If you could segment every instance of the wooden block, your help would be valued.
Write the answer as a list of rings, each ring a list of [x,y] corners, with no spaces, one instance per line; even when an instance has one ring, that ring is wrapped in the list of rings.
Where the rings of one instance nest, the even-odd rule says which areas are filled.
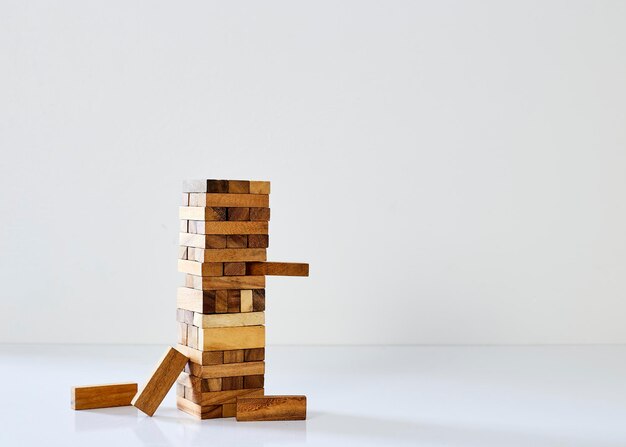
[[[222,407],[222,417],[226,418],[227,417],[235,417],[236,415],[236,404],[223,404]]]
[[[227,248],[238,249],[244,249],[247,247],[248,243],[248,236],[246,235],[228,235],[227,238]]]
[[[194,349],[198,349],[198,337],[199,333],[198,330],[200,329],[192,325],[187,325],[187,343],[184,343],[189,347]]]
[[[181,205],[184,206],[189,206],[189,193],[184,193],[182,194],[182,198]]]
[[[248,389],[263,388],[264,386],[264,375],[250,375],[248,376],[244,376],[243,381],[243,387],[244,389]]]
[[[207,314],[195,313],[194,316],[193,325],[200,328],[227,327],[255,326],[265,324],[265,312],[248,312],[246,313],[233,313]]]
[[[249,275],[285,276],[309,276],[309,264],[303,263],[266,262],[250,262],[246,264],[246,274]]]
[[[232,208],[228,208],[227,215],[227,221],[250,221],[250,208],[234,207],[230,207]]]
[[[231,313],[239,313],[240,311],[240,291],[238,290],[228,290],[228,312]]]
[[[270,193],[270,182],[268,181],[250,181],[249,188],[251,194],[265,194],[269,195]]]
[[[260,325],[258,326],[232,327],[216,328],[203,328],[198,330],[198,339],[199,349],[206,351],[228,350],[241,349],[260,348],[265,347],[265,326]]]
[[[224,391],[235,390],[240,390],[244,389],[243,383],[243,377],[239,376],[240,377],[234,376],[236,377],[226,377],[222,378],[222,388]]]
[[[178,259],[178,271],[181,272],[199,276],[222,276],[223,272],[223,263],[202,263],[194,261],[184,260]],[[243,274],[245,275],[245,270]]]
[[[102,408],[124,406],[130,406],[133,398],[137,392],[138,386],[136,383],[117,383],[113,384],[93,385],[72,387],[71,392],[71,407],[75,410]]]
[[[185,345],[187,344],[188,325],[183,322],[179,322],[178,325],[178,330],[177,343],[179,343]]]
[[[210,277],[206,277],[190,275],[186,275],[187,287],[191,287],[200,290],[212,290],[235,289],[263,289],[265,286],[265,276],[232,276]]]
[[[192,193],[189,198],[190,202],[200,207],[269,207],[269,195],[259,194],[249,194],[237,193],[233,194],[213,193]],[[194,219],[198,221],[202,219]]]
[[[228,311],[228,290],[217,290],[216,293],[216,307],[215,312],[218,313],[227,313]]]
[[[201,393],[201,396],[195,404],[205,406],[236,403],[237,398],[242,396],[251,397],[264,396],[264,389],[237,389],[235,390],[230,390],[213,392]]]
[[[206,180],[202,179],[203,180],[183,180],[183,192],[194,193],[205,193],[209,192],[220,193],[228,193],[228,180],[218,180],[210,179]]]
[[[187,399],[183,397],[177,396],[176,404],[178,409],[187,413],[197,418],[202,420],[206,419],[221,418],[222,416],[222,405],[208,406],[201,406],[192,402]]]
[[[226,221],[227,215],[227,207],[214,207],[192,206],[186,207],[179,207],[179,218],[196,222],[207,221]]]
[[[199,377],[194,376],[187,372],[181,372],[176,381],[178,385],[182,385],[193,390],[197,392],[208,392],[209,390],[207,381],[202,379]]]
[[[226,248],[226,236],[222,235],[190,234],[192,233],[179,233],[179,245],[183,246],[201,248],[210,248],[215,249]]]
[[[253,294],[252,290],[240,290],[240,310],[243,314],[243,312],[253,313]]]
[[[152,416],[179,375],[183,370],[188,359],[185,355],[173,348],[169,347],[157,365],[157,367],[144,387],[138,391],[131,403],[140,410],[150,416]]]
[[[223,364],[223,351],[203,351],[191,348],[187,346],[181,345],[177,345],[177,349],[187,356],[191,362],[197,363],[202,365],[206,365]],[[244,358],[246,357],[246,353],[244,351]],[[255,355],[255,359],[259,358]]]
[[[269,238],[267,234],[249,234],[248,239],[248,248],[267,248],[269,245]],[[185,244],[180,244],[183,245]]]
[[[204,314],[216,313],[216,291],[205,291],[184,287],[177,288],[177,307],[183,309]]]
[[[181,259],[185,260],[188,259],[188,247],[182,246],[180,246],[178,252],[178,258]]]
[[[222,378],[209,378],[211,379],[202,380],[206,382],[207,386],[209,392],[222,391]]]
[[[245,262],[229,262],[223,264],[223,276],[241,276],[246,275],[246,266]]]
[[[256,312],[264,311],[265,309],[265,290],[263,289],[255,289],[257,290],[253,290],[253,311]]]
[[[183,321],[185,324],[192,325],[194,320],[194,313],[195,312],[184,309],[180,309],[183,311],[183,316],[184,320]]]
[[[248,362],[249,361],[263,361],[265,358],[265,352],[264,348],[257,348],[253,349],[245,349],[244,352],[244,361]]]
[[[250,181],[234,180],[228,180],[228,192],[231,194],[235,193],[236,194],[250,194],[250,187],[249,189]]]
[[[240,363],[244,362],[244,350],[242,349],[240,350],[224,351],[224,364],[231,363]]]
[[[190,250],[188,259],[200,262],[230,262],[253,261],[264,261],[266,258],[266,249],[249,249],[245,248],[247,244],[247,236],[227,236],[227,245],[232,238],[236,238],[238,241],[241,237],[245,238],[245,245],[241,248],[212,249],[190,248],[188,249]]]
[[[214,221],[196,221],[194,225],[196,234],[209,235],[243,235],[260,234],[265,235],[269,232],[268,222],[254,222],[246,221],[242,222],[230,221],[222,221],[218,222]],[[214,248],[226,248],[224,247],[211,247]]]
[[[185,233],[188,232],[188,220],[180,220],[180,225],[179,230],[181,233]]]
[[[252,207],[249,212],[249,220],[252,221],[269,221],[270,219],[270,208],[266,208]]]
[[[236,415],[237,421],[269,421],[292,420],[306,420],[306,396],[277,396],[247,397],[243,396],[237,398],[237,411]]]
[[[250,362],[232,363],[217,365],[205,366],[190,362],[188,366],[190,371],[191,375],[205,379],[216,378],[221,378],[239,376],[255,375],[264,374],[265,370],[265,362]]]

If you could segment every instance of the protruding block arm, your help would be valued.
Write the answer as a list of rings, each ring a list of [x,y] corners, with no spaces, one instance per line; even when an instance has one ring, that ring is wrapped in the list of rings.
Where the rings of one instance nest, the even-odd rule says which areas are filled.
[[[294,263],[272,262],[248,262],[246,265],[246,275],[251,275],[258,276],[262,275],[273,276],[309,276],[309,264],[305,263]]]

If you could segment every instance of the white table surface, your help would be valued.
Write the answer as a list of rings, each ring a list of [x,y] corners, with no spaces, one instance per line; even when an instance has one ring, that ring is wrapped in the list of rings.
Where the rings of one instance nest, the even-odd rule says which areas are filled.
[[[308,399],[308,421],[237,423],[233,418],[198,421],[176,409],[174,392],[170,392],[152,419],[131,407],[77,411],[70,409],[70,386],[129,381],[144,382],[166,346],[0,345],[0,377],[3,391],[0,401],[0,446],[229,446],[347,445],[478,446],[626,446],[626,346],[545,347],[271,347],[267,349],[266,394],[306,394]]]

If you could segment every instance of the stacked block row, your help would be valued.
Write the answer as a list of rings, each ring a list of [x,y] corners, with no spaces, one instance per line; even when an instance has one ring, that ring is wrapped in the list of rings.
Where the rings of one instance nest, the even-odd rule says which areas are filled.
[[[183,186],[183,202],[179,214],[181,221],[178,269],[185,274],[183,286],[178,289],[177,301],[178,349],[190,359],[177,381],[177,408],[202,419],[235,416],[237,397],[264,396],[265,352],[265,277],[258,266],[266,260],[266,249],[269,243],[268,228],[270,214],[269,205],[270,182],[220,180],[186,181]]]

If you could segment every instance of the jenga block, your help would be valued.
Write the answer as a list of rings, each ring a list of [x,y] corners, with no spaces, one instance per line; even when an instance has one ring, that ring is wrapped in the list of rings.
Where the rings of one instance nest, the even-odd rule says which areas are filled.
[[[265,327],[260,325],[258,326],[232,327],[216,328],[203,328],[198,330],[198,341],[199,349],[208,351],[243,349],[260,348],[265,347]]]
[[[244,360],[245,362],[252,361],[263,361],[265,358],[265,352],[264,348],[257,348],[253,349],[248,349],[244,350]]]
[[[162,358],[157,365],[157,367],[144,387],[138,391],[131,403],[140,410],[150,416],[152,416],[183,369],[188,360],[182,353],[171,347],[169,347]]]
[[[226,418],[229,417],[235,417],[236,415],[236,404],[223,404],[222,407],[222,417]]]
[[[228,310],[226,310],[230,313],[239,313],[240,311],[240,291],[238,290],[228,290]]]
[[[75,410],[102,408],[124,406],[130,406],[133,398],[137,392],[138,386],[136,383],[118,383],[114,384],[93,385],[72,387],[71,392],[71,407]]]
[[[228,192],[231,194],[249,194],[250,190],[249,186],[250,182],[249,181],[235,180],[228,180]]]
[[[216,293],[216,307],[215,312],[218,313],[227,313],[228,311],[228,290],[218,290],[214,293]]]
[[[309,264],[303,263],[264,262],[250,262],[246,264],[246,274],[249,275],[285,276],[309,276]]]
[[[205,291],[184,287],[177,288],[177,307],[182,309],[205,314],[216,313],[216,291]]]
[[[265,370],[265,362],[259,362],[226,363],[221,365],[204,366],[190,362],[189,364],[189,368],[191,375],[205,379],[214,378],[218,378],[264,374]]]
[[[201,276],[222,276],[223,272],[223,263],[202,263],[194,261],[184,260],[178,260],[178,271],[181,272]],[[245,275],[245,271],[243,274]]]
[[[240,363],[244,362],[244,354],[245,350],[241,349],[239,350],[224,351],[224,362],[225,364],[230,363]]]
[[[228,327],[256,326],[265,324],[265,312],[248,312],[246,313],[235,313],[207,314],[195,313],[194,316],[193,325],[200,328]]]
[[[236,390],[240,390],[244,389],[244,382],[242,376],[233,376],[229,377],[222,377],[222,391]]]
[[[270,193],[270,182],[268,181],[250,181],[249,188],[250,193],[253,194],[265,194],[269,195]]]
[[[252,291],[253,297],[253,311],[255,312],[264,311],[265,309],[265,290],[263,289],[257,289]]]
[[[266,249],[247,249],[247,236],[242,236],[245,240],[245,245],[241,248],[211,249],[189,248],[190,252],[188,259],[200,262],[231,262],[254,261],[262,261],[266,260]],[[231,238],[240,238],[239,234],[234,236],[227,236],[227,245]]]
[[[223,364],[223,351],[202,351],[178,344],[177,349],[187,356],[191,362],[197,363],[203,365]],[[263,358],[258,359],[258,356],[254,356],[255,361],[263,360]],[[244,358],[246,358],[246,352],[244,352]]]
[[[201,193],[191,193],[190,196],[189,201],[199,207],[269,207],[269,195],[257,194],[245,194]],[[193,219],[197,221],[202,219]]]
[[[261,389],[238,389],[236,390],[231,390],[212,392],[201,393],[201,396],[197,396],[197,401],[195,404],[205,406],[227,404],[236,403],[237,398],[244,396],[254,397],[263,396],[265,390]]]
[[[195,233],[201,235],[243,235],[262,234],[264,235],[268,233],[268,222],[255,222],[245,221],[241,222],[233,221],[225,221],[221,222],[209,221],[195,221]],[[216,248],[226,248],[224,247],[213,247]]]
[[[246,275],[246,266],[245,262],[228,262],[223,264],[223,276],[241,276]]]
[[[187,341],[188,325],[184,323],[179,322],[178,325],[178,330],[177,343],[183,344],[186,345]]]
[[[291,420],[306,420],[306,396],[274,396],[252,397],[241,396],[237,398],[237,411],[236,415],[237,421],[268,421]]]
[[[187,372],[181,372],[176,381],[177,385],[181,385],[192,389],[198,392],[208,392],[209,390],[208,384],[206,380],[199,377],[194,376]],[[182,395],[185,396],[184,392]]]
[[[187,325],[187,341],[186,345],[194,349],[198,349],[198,337],[199,335],[198,328],[192,325]]]
[[[201,248],[219,249],[226,248],[226,235],[210,235],[202,234],[180,233],[179,236],[179,245],[183,246]]]
[[[181,205],[184,206],[189,206],[189,193],[184,193],[182,194],[182,198]]]
[[[253,313],[253,294],[252,290],[241,290],[240,295],[240,311],[243,312]]]
[[[181,206],[179,209],[179,219],[183,219],[193,221],[226,221],[227,216],[226,207],[215,207],[193,206]],[[189,203],[193,204],[193,200]]]
[[[180,246],[178,252],[178,258],[181,259],[185,260],[188,259],[188,247],[182,246]]]
[[[227,235],[227,248],[232,249],[245,249],[248,245],[248,235]]]
[[[247,376],[243,376],[243,388],[246,389],[263,388],[264,386],[264,375],[251,375]]]
[[[222,378],[212,378],[210,379],[206,379],[206,382],[209,392],[222,391]]]
[[[180,225],[179,230],[181,233],[185,233],[188,232],[188,220],[180,220]]]
[[[250,221],[250,208],[240,207],[232,207],[228,208],[227,215],[227,221]]]
[[[248,239],[248,248],[267,248],[269,245],[269,238],[267,234],[249,234]],[[183,245],[185,244],[180,244]]]
[[[183,180],[183,192],[192,193],[205,193],[209,192],[216,193],[228,193],[228,180],[216,180],[212,179],[206,180],[202,180]]]
[[[266,208],[252,207],[249,212],[249,220],[252,221],[269,221],[270,219],[270,208]]]
[[[210,277],[206,277],[190,275],[186,275],[186,285],[195,289],[202,290],[242,289],[263,289],[265,286],[265,276],[232,276]]]
[[[185,398],[178,395],[176,401],[178,409],[187,413],[197,418],[201,419],[205,419],[222,418],[222,405],[208,406],[201,406],[192,402]]]

